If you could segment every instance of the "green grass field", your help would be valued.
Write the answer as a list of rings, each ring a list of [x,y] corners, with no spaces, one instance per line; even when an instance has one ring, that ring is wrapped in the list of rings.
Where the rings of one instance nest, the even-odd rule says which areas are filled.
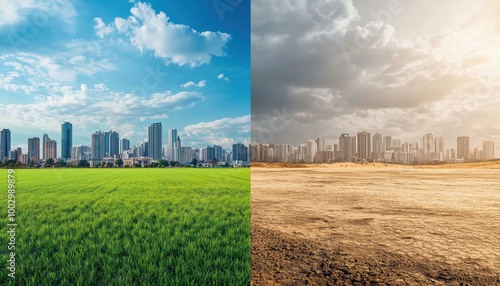
[[[16,170],[16,275],[15,285],[250,285],[250,169],[123,169],[64,169]],[[2,275],[0,284],[15,284],[7,278],[8,241],[7,224],[7,170],[2,170],[0,201],[0,220],[2,232],[0,244]]]

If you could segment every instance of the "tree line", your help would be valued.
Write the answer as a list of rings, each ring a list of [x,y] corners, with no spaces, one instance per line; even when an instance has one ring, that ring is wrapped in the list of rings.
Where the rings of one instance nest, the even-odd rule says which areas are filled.
[[[45,167],[51,167],[60,168],[64,167],[73,168],[90,168],[91,166],[90,162],[86,160],[79,160],[76,164],[72,162],[66,162],[60,159],[56,161],[50,157],[43,165]],[[141,164],[135,163],[133,167],[143,167],[156,168],[173,167],[177,167],[181,166],[180,162],[176,161],[170,161],[161,159],[156,162],[152,162],[143,166]],[[25,168],[27,167],[36,168],[43,167],[39,164],[33,163],[28,164],[24,164],[20,161],[10,159],[3,162],[0,160],[0,168]],[[124,163],[122,159],[118,158],[113,162],[99,162],[91,167],[95,168],[102,168],[123,167]],[[190,166],[196,167],[201,166],[196,158],[193,159]]]

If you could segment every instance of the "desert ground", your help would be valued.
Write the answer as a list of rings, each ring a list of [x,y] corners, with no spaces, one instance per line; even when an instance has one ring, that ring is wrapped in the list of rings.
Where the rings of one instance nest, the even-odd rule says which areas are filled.
[[[399,165],[338,163],[325,165],[283,165],[261,164],[252,166],[252,199],[251,235],[252,285],[500,285],[500,162],[430,166],[403,166]]]

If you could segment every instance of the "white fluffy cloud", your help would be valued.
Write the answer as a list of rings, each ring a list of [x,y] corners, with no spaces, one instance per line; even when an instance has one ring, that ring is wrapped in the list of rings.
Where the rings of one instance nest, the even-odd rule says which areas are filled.
[[[211,144],[220,145],[228,149],[232,144],[241,143],[248,144],[250,129],[250,123],[251,115],[246,116],[244,116],[233,118],[224,118],[208,122],[202,122],[186,126],[181,134],[185,141],[195,146],[200,144],[197,142],[208,142]],[[233,136],[236,132],[239,136]]]
[[[27,132],[28,136],[42,132],[59,132],[61,122],[69,121],[78,126],[79,134],[86,136],[94,132],[93,127],[97,126],[118,130],[124,134],[135,134],[134,126],[138,121],[165,119],[170,112],[180,109],[193,107],[196,103],[206,100],[204,96],[196,92],[187,92],[173,93],[169,91],[162,93],[156,93],[146,98],[130,94],[118,93],[110,91],[102,82],[91,87],[83,83],[78,90],[67,86],[60,88],[58,94],[46,96],[37,96],[32,104],[0,104],[0,126],[8,126],[13,130]],[[25,122],[30,122],[29,128],[26,127]],[[10,120],[15,117],[19,120]]]
[[[225,56],[225,48],[231,37],[228,33],[208,31],[199,32],[186,25],[172,23],[164,12],[157,13],[148,3],[138,2],[130,9],[131,15],[126,19],[118,17],[111,23],[107,25],[99,18],[94,19],[96,23],[95,27],[97,35],[102,38],[113,32],[126,35],[132,44],[142,52],[147,51],[152,51],[156,57],[164,59],[166,63],[173,63],[181,66],[186,65],[194,67],[210,63],[213,56],[220,57]]]
[[[192,86],[197,87],[205,87],[206,85],[206,80],[202,80],[197,83],[196,83],[192,81],[187,82],[181,85],[181,87],[185,88],[194,87]]]
[[[219,79],[223,79],[224,80],[229,81],[229,78],[227,77],[223,74],[219,74],[217,78]]]
[[[51,57],[27,53],[18,53],[16,54],[8,54],[4,55],[0,58],[0,62],[12,70],[7,76],[4,75],[0,76],[0,90],[22,90],[27,94],[42,90],[51,90],[74,82],[79,75],[93,75],[100,72],[113,70],[115,67],[109,60],[100,58],[89,57],[81,55],[75,55],[72,53],[61,53]]]
[[[16,1],[2,1],[0,8],[0,27],[17,24],[28,19],[34,23],[31,24],[36,25],[36,23],[44,23],[49,18],[55,16],[66,21],[70,21],[76,14],[73,4],[69,1],[65,0],[49,0],[45,1],[29,0],[20,0]],[[32,18],[29,18],[30,14]]]

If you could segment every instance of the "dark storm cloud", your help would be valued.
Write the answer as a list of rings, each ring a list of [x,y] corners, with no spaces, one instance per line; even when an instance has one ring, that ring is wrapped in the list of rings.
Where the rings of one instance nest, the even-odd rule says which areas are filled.
[[[461,60],[450,60],[443,47],[456,35],[446,34],[429,35],[403,40],[394,36],[396,27],[380,21],[361,20],[354,4],[349,0],[286,1],[256,0],[252,2],[252,127],[252,141],[257,142],[259,130],[266,127],[273,116],[273,110],[286,107],[288,121],[285,129],[273,133],[271,141],[275,143],[303,142],[312,136],[338,135],[339,131],[350,127],[351,132],[371,127],[412,132],[421,128],[423,122],[428,122],[438,111],[432,111],[433,104],[451,97],[459,86],[478,80],[478,76],[467,70],[489,61],[488,57],[477,54],[463,54]],[[406,114],[421,119],[417,122],[396,118]],[[374,115],[382,118],[379,125],[372,125]]]

